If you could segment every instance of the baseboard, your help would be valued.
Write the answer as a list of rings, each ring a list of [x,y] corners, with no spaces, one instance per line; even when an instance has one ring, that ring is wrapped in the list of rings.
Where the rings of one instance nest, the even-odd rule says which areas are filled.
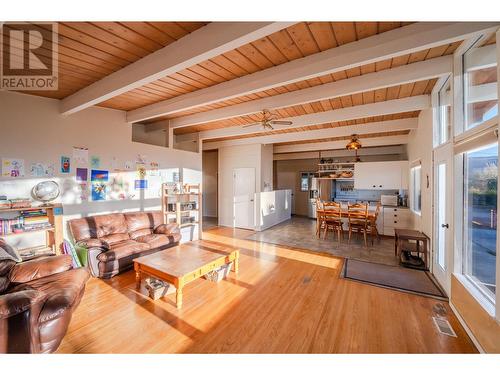
[[[454,313],[462,327],[463,327],[465,331],[473,343],[476,348],[481,354],[485,354],[486,353],[480,344],[459,313],[450,300],[449,303],[450,307]]]

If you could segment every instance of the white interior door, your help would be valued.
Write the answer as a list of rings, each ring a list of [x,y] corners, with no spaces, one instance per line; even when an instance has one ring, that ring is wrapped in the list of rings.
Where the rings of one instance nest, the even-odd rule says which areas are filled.
[[[255,168],[237,168],[233,170],[233,209],[234,227],[246,229],[255,229],[255,204],[254,199],[256,190],[255,185]]]
[[[453,156],[452,144],[447,144],[434,150],[434,232],[432,268],[433,274],[449,295],[450,291],[451,271],[453,258],[453,239],[451,227],[453,223],[452,216],[452,190],[453,168],[452,164]]]

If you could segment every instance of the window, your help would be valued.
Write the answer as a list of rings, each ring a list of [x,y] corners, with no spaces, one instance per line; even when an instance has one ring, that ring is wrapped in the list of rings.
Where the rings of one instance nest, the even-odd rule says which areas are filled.
[[[443,86],[438,93],[438,122],[437,141],[437,145],[445,143],[449,140],[451,132],[451,111],[452,109],[451,104],[452,100],[451,91],[451,79],[449,78]]]
[[[464,153],[464,234],[463,274],[468,278],[491,300],[495,302],[496,284],[496,249],[497,227],[497,196],[498,174],[498,143]]]
[[[410,184],[411,182],[410,191],[410,207],[412,211],[419,215],[421,214],[421,165],[418,165],[411,168],[411,175],[410,180],[411,178]]]
[[[301,173],[300,187],[301,191],[303,191],[304,192],[309,190],[309,173]]]
[[[465,124],[464,131],[473,128],[498,115],[498,102],[497,98],[498,94],[496,85],[497,81],[497,72],[496,49],[496,44],[490,44],[485,46],[473,47],[466,52],[463,57],[464,79],[464,90]]]

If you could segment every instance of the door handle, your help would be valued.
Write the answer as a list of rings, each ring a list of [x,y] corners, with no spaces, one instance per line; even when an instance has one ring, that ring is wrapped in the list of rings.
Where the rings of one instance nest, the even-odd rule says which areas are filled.
[[[448,229],[449,228],[449,224],[441,224],[442,229],[443,228],[447,228]]]
[[[249,200],[252,202],[254,202],[254,199]]]

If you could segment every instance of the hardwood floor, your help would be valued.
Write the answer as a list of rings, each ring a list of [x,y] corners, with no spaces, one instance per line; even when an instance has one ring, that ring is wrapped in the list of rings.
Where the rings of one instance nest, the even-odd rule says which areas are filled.
[[[231,273],[229,278],[217,284],[201,279],[185,286],[184,304],[181,310],[175,308],[175,294],[156,301],[149,300],[143,285],[140,292],[135,290],[135,272],[131,271],[108,280],[91,279],[81,303],[74,315],[68,332],[59,349],[58,353],[472,353],[476,350],[446,303],[448,318],[458,337],[454,338],[439,334],[432,320],[434,304],[442,302],[433,299],[367,285],[339,278],[344,259],[325,254],[294,250],[270,244],[242,239],[249,235],[249,231],[217,228],[204,233],[204,240],[212,244],[231,245],[240,250],[240,267],[238,276]],[[193,246],[202,246],[204,242],[196,242]]]

